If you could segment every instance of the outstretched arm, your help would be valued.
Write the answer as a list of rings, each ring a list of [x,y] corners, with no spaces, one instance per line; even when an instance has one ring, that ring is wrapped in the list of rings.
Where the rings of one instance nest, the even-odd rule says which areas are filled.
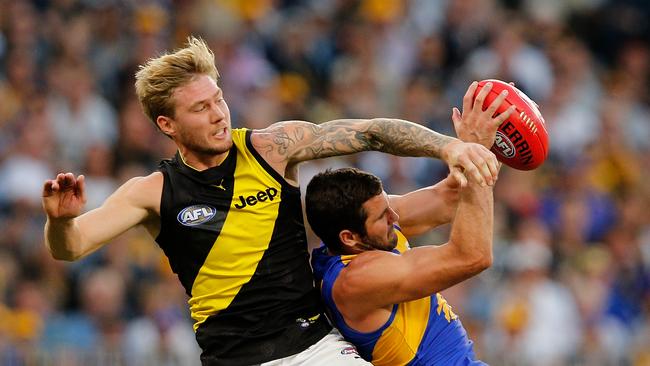
[[[466,177],[482,185],[493,184],[497,174],[497,161],[493,154],[483,146],[472,143],[464,143],[455,138],[439,134],[423,126],[404,120],[385,118],[373,119],[346,119],[334,120],[318,125],[303,121],[285,121],[274,124],[265,129],[255,131],[252,138],[254,147],[272,166],[287,178],[294,179],[292,173],[298,163],[309,160],[349,154],[364,151],[380,151],[400,156],[431,157],[440,158],[448,164],[452,172],[461,182],[466,183]]]
[[[364,151],[375,150],[402,156],[428,156],[442,159],[444,149],[450,142],[459,142],[455,138],[439,134],[420,125],[405,120],[382,118],[374,119],[341,119],[329,121],[318,125],[302,121],[286,121],[277,123],[259,132],[269,134],[264,137],[274,146],[269,148],[281,155],[285,156],[290,163],[295,163],[315,159]]]
[[[498,175],[498,164],[495,156],[488,150],[494,140],[497,126],[507,119],[512,112],[512,107],[492,119],[497,108],[501,104],[507,95],[500,95],[484,112],[482,106],[491,86],[487,84],[477,96],[473,98],[478,83],[474,82],[469,87],[463,100],[463,115],[455,109],[452,118],[457,132],[463,141],[437,133],[421,125],[404,120],[388,118],[360,119],[342,119],[329,121],[318,125],[303,121],[286,121],[276,123],[263,130],[255,130],[252,136],[253,145],[272,167],[290,181],[297,182],[297,164],[304,161],[371,150],[384,152],[399,156],[432,157],[444,160],[449,167],[451,173],[464,187],[469,179],[481,185],[493,185]]]
[[[102,206],[83,214],[81,212],[85,203],[85,181],[83,176],[75,177],[72,173],[58,174],[55,179],[46,181],[43,190],[43,207],[47,217],[44,233],[46,245],[55,259],[72,261],[83,257],[100,248],[103,244],[132,227],[143,223],[150,224],[147,220],[152,218],[159,209],[160,196],[162,191],[162,173],[155,173],[147,177],[139,177],[129,180],[107,199]]]

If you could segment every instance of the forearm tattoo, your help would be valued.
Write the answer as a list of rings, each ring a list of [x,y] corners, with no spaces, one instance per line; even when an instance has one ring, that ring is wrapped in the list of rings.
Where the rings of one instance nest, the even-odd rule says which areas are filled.
[[[448,143],[454,141],[454,138],[440,134],[421,125],[403,120],[395,119],[382,119],[371,120],[369,127],[369,131],[377,140],[381,141],[381,147],[380,151],[400,156],[411,156],[418,157],[423,156],[441,158],[442,150]]]
[[[268,130],[260,137],[267,142],[255,147],[267,158],[279,157],[296,162],[349,154],[364,151],[380,151],[400,156],[419,156],[440,157],[443,147],[455,139],[435,132],[415,123],[396,119],[379,118],[370,120],[335,120],[318,125],[302,122],[294,122],[280,123]]]

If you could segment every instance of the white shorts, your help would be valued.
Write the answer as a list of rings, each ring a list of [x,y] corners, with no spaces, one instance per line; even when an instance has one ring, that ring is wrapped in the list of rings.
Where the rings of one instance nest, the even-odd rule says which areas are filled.
[[[263,363],[259,366],[293,366],[306,365],[313,366],[364,365],[372,365],[363,359],[358,353],[355,346],[345,340],[338,330],[335,328],[318,342],[300,353],[280,359],[275,360]]]

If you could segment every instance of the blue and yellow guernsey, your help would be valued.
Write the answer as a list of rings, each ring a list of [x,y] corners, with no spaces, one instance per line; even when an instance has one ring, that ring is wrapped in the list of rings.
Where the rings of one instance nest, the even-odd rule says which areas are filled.
[[[386,323],[375,331],[366,333],[356,331],[347,325],[333,300],[332,288],[341,271],[356,255],[329,256],[325,246],[313,250],[312,263],[317,281],[321,281],[321,290],[330,318],[346,339],[355,345],[363,358],[377,366],[418,365],[486,365],[475,359],[472,343],[468,338],[466,331],[444,298],[438,293],[416,300],[393,305],[392,313]],[[398,243],[394,253],[401,253],[410,248],[408,242],[397,226]]]
[[[172,269],[187,292],[197,340],[203,351],[201,358],[203,365],[244,365],[257,364],[299,353],[315,343],[332,329],[323,315],[318,292],[314,285],[309,260],[299,189],[291,185],[266,162],[251,144],[251,130],[232,129],[233,145],[222,164],[199,172],[185,163],[180,155],[162,162],[159,168],[164,176],[160,210],[161,230],[156,240],[168,258]]]

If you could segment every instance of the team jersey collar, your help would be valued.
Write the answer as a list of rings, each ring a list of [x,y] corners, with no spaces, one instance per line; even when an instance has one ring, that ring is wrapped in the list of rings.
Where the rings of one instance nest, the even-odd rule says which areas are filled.
[[[316,248],[312,251],[312,265],[315,278],[318,281],[322,280],[325,275],[330,267],[336,264],[339,260],[341,256],[334,256],[329,254],[326,246],[322,242],[320,247]]]
[[[200,171],[192,167],[185,162],[179,151],[177,151],[173,159],[172,159],[176,164],[184,175],[186,175],[193,179],[205,184],[212,184],[217,181],[234,172],[236,161],[236,146],[233,144],[225,160],[219,165]]]

